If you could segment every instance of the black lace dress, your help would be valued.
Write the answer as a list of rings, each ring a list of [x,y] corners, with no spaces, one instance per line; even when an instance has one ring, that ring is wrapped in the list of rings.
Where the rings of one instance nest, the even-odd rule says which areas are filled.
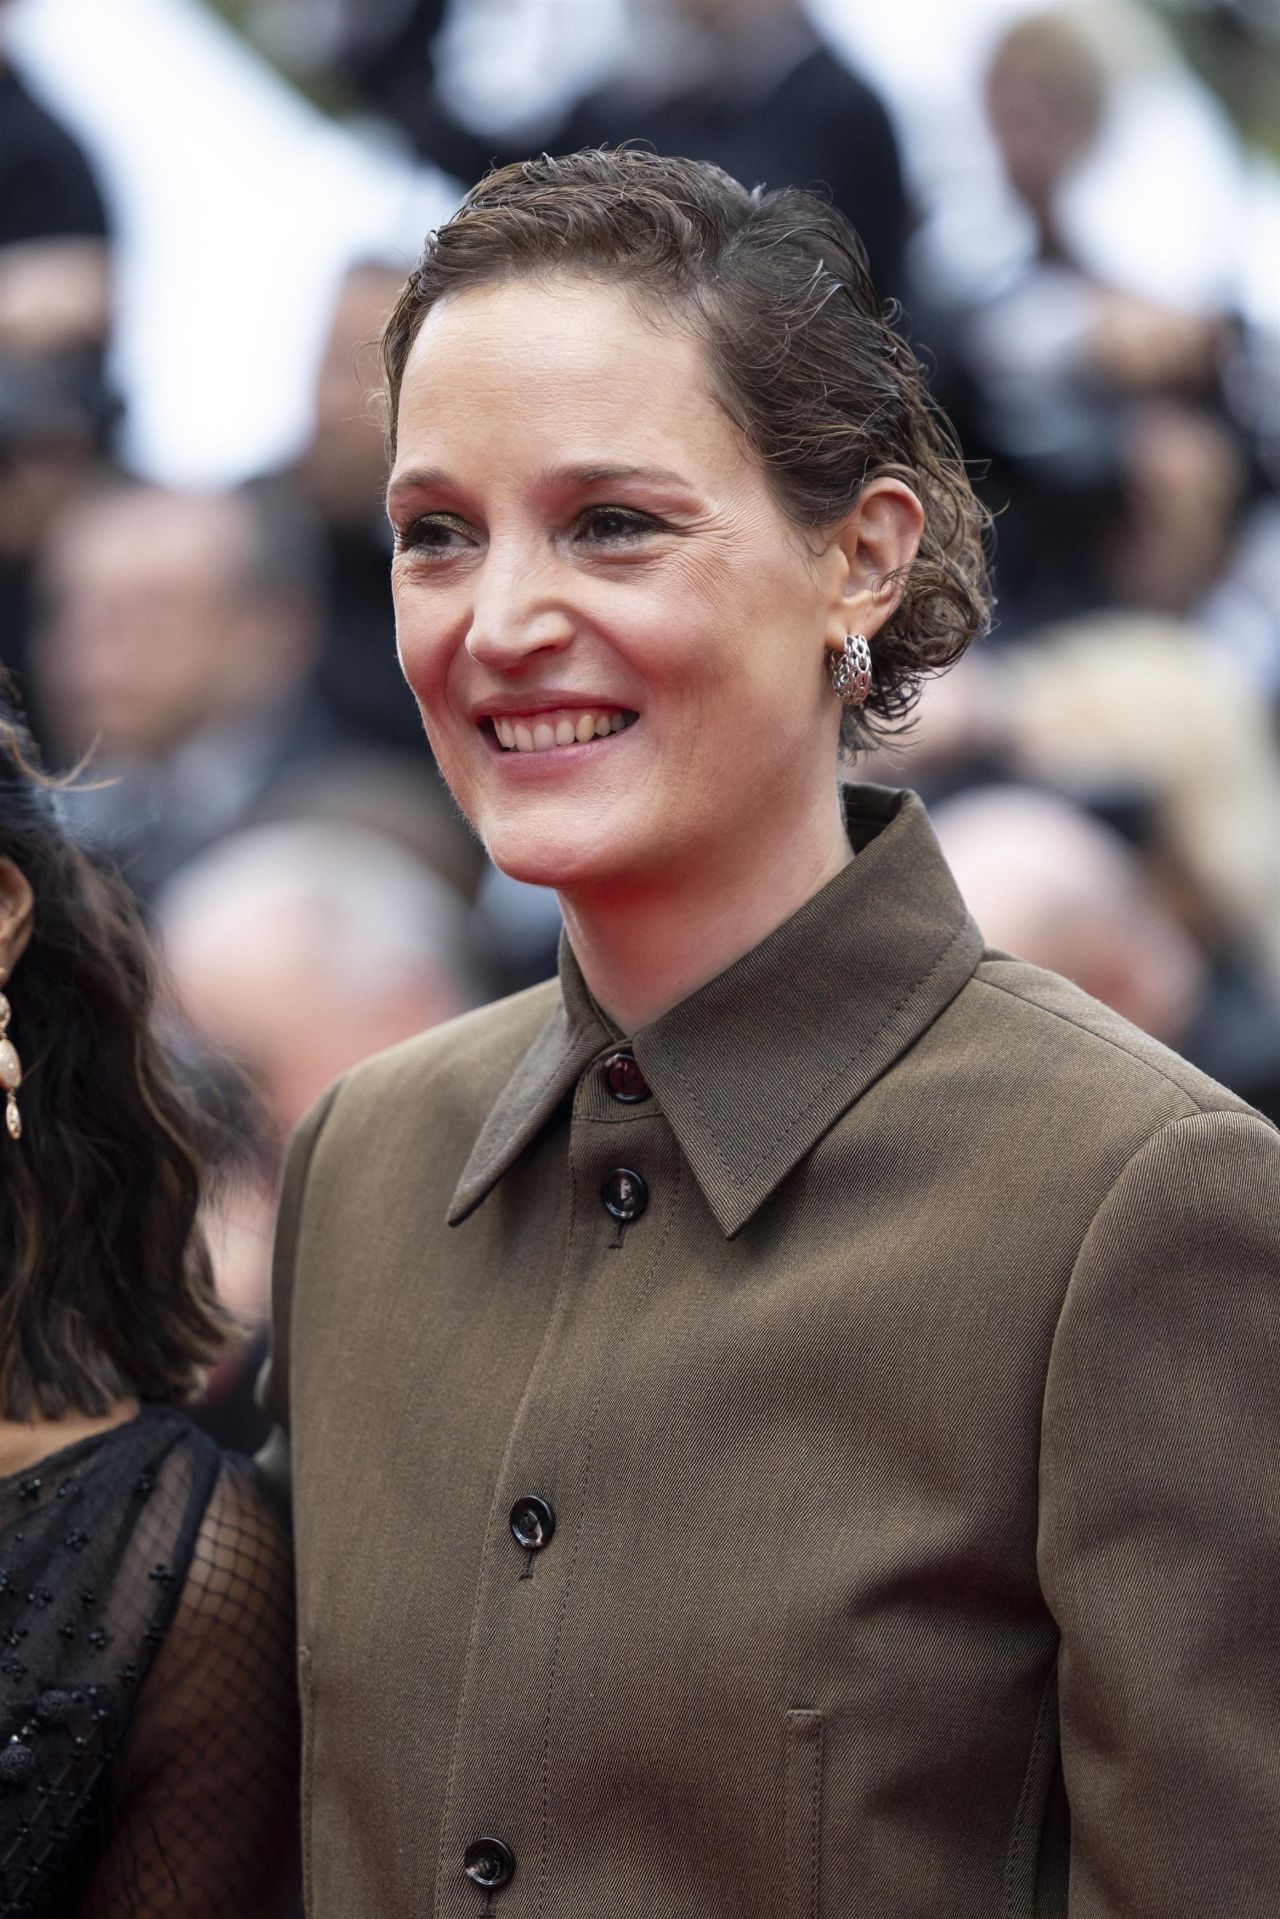
[[[297,1747],[289,1560],[286,1536],[247,1462],[227,1457],[178,1411],[148,1406],[129,1422],[47,1457],[29,1472],[0,1480],[0,1913],[54,1919],[264,1919],[292,1911]]]

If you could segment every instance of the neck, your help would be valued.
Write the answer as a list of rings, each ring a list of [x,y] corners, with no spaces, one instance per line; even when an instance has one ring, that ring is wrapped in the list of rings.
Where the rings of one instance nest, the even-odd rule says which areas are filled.
[[[37,1418],[29,1422],[0,1417],[0,1478],[28,1469],[44,1458],[84,1439],[114,1428],[137,1415],[139,1409],[137,1400],[120,1401],[105,1415],[71,1413],[52,1419]]]
[[[625,1035],[651,1023],[756,946],[835,877],[852,859],[837,789],[829,806],[801,832],[777,832],[771,842],[762,834],[740,836],[732,856],[661,871],[649,880],[632,878],[607,887],[563,893],[559,897],[570,945],[593,999]]]

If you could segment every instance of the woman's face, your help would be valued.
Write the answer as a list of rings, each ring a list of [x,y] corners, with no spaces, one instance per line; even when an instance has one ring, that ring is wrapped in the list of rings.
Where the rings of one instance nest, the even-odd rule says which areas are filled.
[[[514,877],[568,891],[720,878],[832,810],[840,710],[825,677],[823,653],[848,630],[840,598],[848,567],[838,547],[812,553],[773,501],[762,469],[710,392],[700,347],[680,326],[642,316],[624,295],[586,280],[508,282],[455,296],[432,309],[415,340],[404,375],[389,507],[396,534],[393,582],[400,658],[443,774],[496,864]]]

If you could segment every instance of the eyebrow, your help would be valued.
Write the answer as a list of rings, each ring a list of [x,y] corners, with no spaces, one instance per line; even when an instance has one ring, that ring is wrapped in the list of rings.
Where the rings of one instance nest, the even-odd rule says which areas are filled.
[[[680,474],[663,468],[638,465],[603,463],[582,463],[550,470],[542,476],[543,483],[589,485],[618,481],[633,480],[690,490],[690,482]],[[392,479],[387,490],[388,508],[404,495],[453,484],[444,469],[432,468],[409,468]]]
[[[387,485],[386,500],[388,508],[401,496],[417,491],[448,484],[448,477],[441,468],[412,468],[392,477]]]
[[[566,480],[585,485],[611,481],[635,479],[654,483],[688,487],[689,483],[684,477],[673,471],[656,467],[620,464],[593,464],[589,463],[556,469],[549,477],[555,480]]]

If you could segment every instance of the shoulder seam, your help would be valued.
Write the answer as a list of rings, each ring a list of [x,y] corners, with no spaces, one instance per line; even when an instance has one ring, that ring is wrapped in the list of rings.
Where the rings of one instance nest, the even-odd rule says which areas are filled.
[[[1194,1113],[1180,1116],[1186,1118],[1219,1112],[1247,1117],[1247,1106],[1244,1111],[1233,1105],[1206,1105],[1192,1092],[1155,1062],[1145,1059],[1138,1053],[1053,1007],[1043,1004],[997,981],[981,978],[976,969],[973,978],[974,983],[1000,993],[1033,1010],[1051,1017],[1120,1054],[1167,1084],[1194,1108]],[[1177,1124],[1178,1120],[1170,1119],[1161,1125]]]

